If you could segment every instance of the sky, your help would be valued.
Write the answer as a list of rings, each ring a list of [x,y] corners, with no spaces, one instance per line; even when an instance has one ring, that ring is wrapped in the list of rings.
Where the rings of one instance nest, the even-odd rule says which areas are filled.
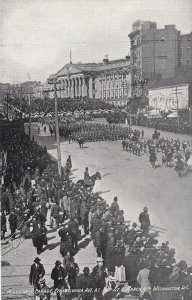
[[[110,60],[124,58],[129,54],[130,45],[128,35],[131,31],[132,23],[137,20],[150,20],[157,23],[158,28],[162,28],[166,25],[171,24],[175,24],[177,29],[183,34],[192,32],[192,0],[1,0],[0,3],[0,72],[0,82],[18,83],[29,80],[46,81],[50,74],[55,73],[70,61],[70,50],[72,51],[72,63],[101,62],[104,56],[108,54]]]

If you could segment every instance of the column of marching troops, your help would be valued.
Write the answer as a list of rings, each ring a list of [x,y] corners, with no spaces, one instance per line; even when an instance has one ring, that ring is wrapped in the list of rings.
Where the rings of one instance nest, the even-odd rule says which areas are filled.
[[[73,298],[77,295],[83,299],[102,299],[105,288],[109,286],[115,294],[114,286],[122,282],[128,282],[131,294],[136,294],[142,299],[182,299],[186,300],[191,299],[192,275],[192,268],[183,260],[177,263],[174,258],[175,250],[170,247],[168,242],[159,245],[156,235],[150,231],[150,219],[146,206],[139,216],[139,224],[124,221],[124,212],[119,208],[117,196],[110,207],[98,193],[93,193],[82,184],[76,184],[67,176],[63,174],[61,178],[57,176],[57,165],[49,156],[46,149],[37,145],[34,140],[30,140],[24,132],[18,132],[15,128],[8,131],[4,132],[3,147],[6,157],[6,163],[4,175],[4,181],[1,188],[1,223],[2,239],[13,240],[21,236],[32,239],[33,244],[37,249],[38,256],[49,247],[47,239],[47,222],[52,227],[59,228],[58,233],[61,239],[60,244],[60,253],[63,258],[63,263],[57,260],[51,274],[54,284],[53,290],[47,287],[44,279],[45,269],[39,257],[36,257],[30,271],[29,281],[34,287],[35,294],[42,299],[50,299],[52,291],[56,293],[58,299],[65,297]],[[79,269],[74,257],[80,246],[82,236],[80,228],[84,231],[85,236],[90,234],[97,253],[97,264],[90,273],[89,268],[85,266],[83,274],[79,274]],[[11,237],[5,237],[7,229],[7,216],[10,225]],[[154,289],[159,286],[164,287],[165,291]],[[67,163],[72,167],[72,162],[69,156]],[[50,220],[48,220],[48,211],[50,211]],[[70,291],[63,292],[70,287]],[[175,287],[172,291],[169,287]]]

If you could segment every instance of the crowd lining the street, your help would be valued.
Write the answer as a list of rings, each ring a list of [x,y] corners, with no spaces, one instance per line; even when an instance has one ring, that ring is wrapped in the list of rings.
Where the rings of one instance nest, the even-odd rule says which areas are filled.
[[[148,210],[145,206],[139,217],[138,224],[125,220],[123,211],[118,204],[118,198],[114,197],[113,203],[109,206],[104,199],[97,193],[92,193],[93,184],[87,167],[84,173],[84,181],[74,183],[69,176],[72,169],[72,160],[69,155],[66,164],[69,172],[62,171],[62,176],[58,177],[57,163],[50,158],[46,148],[40,147],[34,139],[30,140],[25,133],[14,128],[10,128],[3,133],[4,168],[4,175],[1,190],[1,225],[2,239],[14,240],[19,235],[32,239],[33,246],[37,248],[37,254],[39,255],[48,248],[46,220],[50,209],[50,226],[58,230],[60,238],[60,253],[63,258],[63,262],[57,260],[51,274],[54,284],[53,290],[57,293],[57,299],[62,299],[61,290],[69,288],[75,292],[64,295],[72,298],[78,295],[76,289],[82,290],[78,293],[82,300],[103,299],[103,291],[108,285],[115,294],[114,288],[120,283],[127,282],[133,293],[142,299],[167,300],[191,299],[192,293],[192,268],[183,260],[177,263],[174,257],[175,249],[169,247],[169,242],[158,245],[157,233],[150,230],[151,226]],[[79,274],[79,268],[75,261],[75,255],[79,249],[79,242],[83,236],[90,234],[97,253],[97,265],[93,268],[92,272],[85,266],[83,274]],[[36,295],[45,296],[49,299],[52,291],[47,287],[43,276],[46,272],[38,256],[32,265],[29,278],[30,283],[33,284]],[[10,226],[11,236],[6,238],[7,226],[7,217]],[[154,290],[158,286],[166,289]]]

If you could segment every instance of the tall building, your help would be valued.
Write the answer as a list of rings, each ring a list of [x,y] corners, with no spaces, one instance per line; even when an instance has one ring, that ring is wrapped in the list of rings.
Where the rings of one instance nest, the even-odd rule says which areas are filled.
[[[180,40],[180,50],[179,55],[180,64],[181,66],[185,66],[192,65],[192,32],[188,34],[181,35]]]
[[[179,63],[179,45],[180,33],[175,27],[175,25],[165,25],[165,28],[161,29],[157,29],[157,25],[155,22],[147,21],[142,21],[138,20],[132,24],[132,32],[128,35],[130,39],[131,45],[131,67],[132,97],[135,98],[143,97],[144,88],[147,82],[151,80],[169,78],[175,76],[175,70]]]
[[[78,63],[74,64],[74,63],[67,64],[60,70],[54,75],[58,78],[60,83],[57,85],[59,98],[72,98],[70,99],[79,98],[101,99],[107,101],[115,105],[122,106],[127,104],[129,96],[131,98],[131,86],[130,63],[130,57],[126,57],[126,59],[122,59],[110,61],[107,55],[104,58],[102,63]],[[50,92],[50,98],[54,97],[53,96],[53,92]]]

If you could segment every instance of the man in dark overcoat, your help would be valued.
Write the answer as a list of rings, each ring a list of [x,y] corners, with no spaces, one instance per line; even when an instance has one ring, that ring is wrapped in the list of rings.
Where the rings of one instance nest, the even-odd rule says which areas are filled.
[[[34,290],[38,289],[39,287],[38,283],[40,278],[42,278],[45,274],[45,270],[43,264],[40,263],[41,259],[40,260],[37,256],[34,261],[34,264],[31,265],[31,268],[29,278],[29,283],[34,286]]]
[[[148,208],[146,207],[144,207],[143,212],[140,213],[139,217],[139,221],[141,224],[141,228],[143,231],[143,233],[148,233],[149,231],[149,229],[150,225],[151,225],[149,216],[148,212]]]
[[[73,217],[71,217],[69,222],[68,223],[68,231],[71,237],[72,246],[75,251],[78,247],[78,241],[79,229],[79,225],[77,220]]]
[[[138,263],[139,259],[134,250],[134,248],[131,248],[128,255],[126,256],[125,256],[123,265],[125,266],[126,277],[127,283],[128,281],[129,286],[134,287],[136,286],[137,282],[137,277],[139,270]]]
[[[76,281],[77,286],[77,290],[78,289],[84,290],[83,291],[81,295],[81,299],[84,300],[93,300],[94,298],[94,294],[95,284],[94,280],[90,274],[89,272],[90,272],[88,267],[85,267],[82,274],[77,277],[77,283]]]
[[[55,266],[52,271],[51,275],[51,279],[54,280],[54,290],[56,291],[57,299],[57,300],[61,300],[61,296],[62,292],[63,289],[67,289],[68,288],[66,283],[65,279],[67,275],[67,273],[63,267],[62,268],[61,263],[60,261],[56,261]]]

